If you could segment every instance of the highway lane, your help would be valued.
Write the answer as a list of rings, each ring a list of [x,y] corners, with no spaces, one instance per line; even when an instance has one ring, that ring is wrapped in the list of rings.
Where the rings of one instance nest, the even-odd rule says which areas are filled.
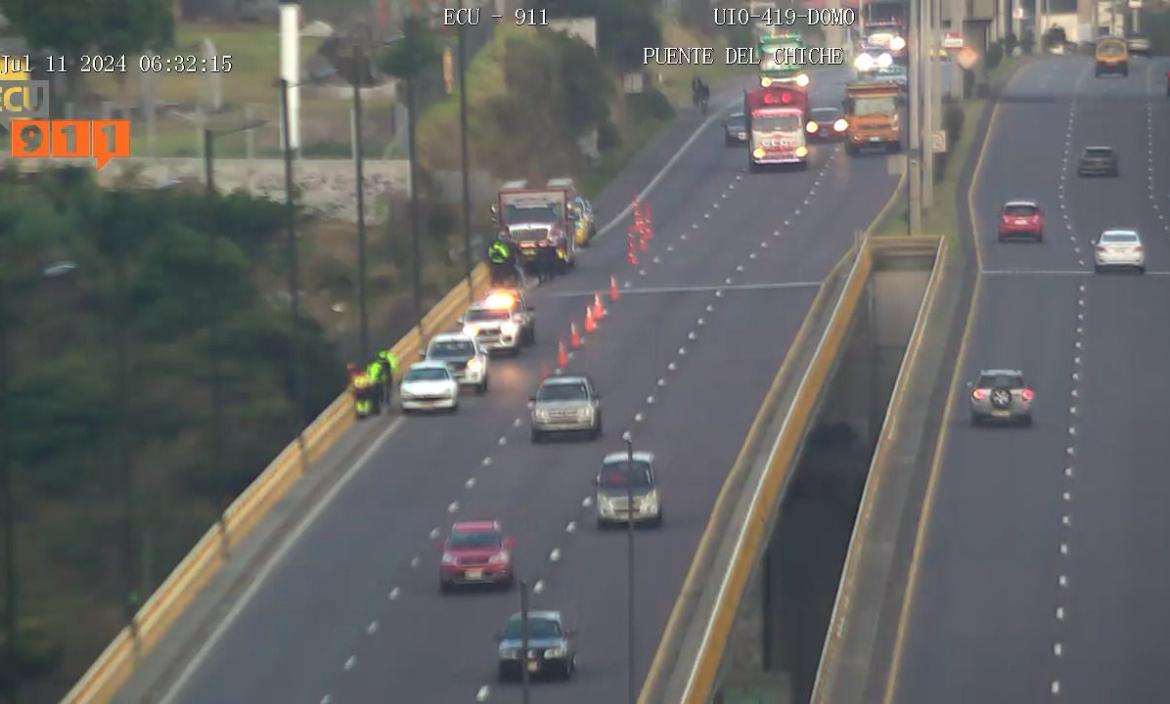
[[[584,257],[579,271],[535,292],[539,345],[519,359],[496,362],[489,396],[467,400],[457,417],[406,419],[374,452],[272,571],[194,671],[176,701],[317,701],[328,692],[334,701],[368,701],[399,693],[409,701],[458,701],[472,696],[494,667],[491,637],[513,606],[516,594],[437,595],[434,580],[438,556],[429,534],[457,519],[499,515],[518,537],[517,558],[522,569],[548,586],[536,600],[557,598],[558,570],[587,565],[586,578],[568,580],[581,586],[607,581],[612,558],[578,558],[567,541],[590,534],[588,522],[574,536],[564,533],[565,524],[580,512],[596,462],[675,364],[680,379],[679,396],[693,402],[664,401],[645,410],[646,443],[679,433],[674,419],[711,396],[711,386],[677,349],[691,342],[700,347],[715,340],[696,320],[719,302],[714,293],[626,295],[569,367],[593,373],[604,390],[608,439],[602,444],[528,446],[524,401],[542,365],[553,360],[556,334],[565,335],[569,319],[581,320],[583,299],[565,293],[603,288],[611,272],[625,272],[633,287],[714,285],[759,267],[787,267],[810,252],[790,250],[781,236],[770,249],[759,246],[774,227],[769,212],[762,217],[759,203],[801,202],[819,172],[744,177],[742,150],[724,150],[718,128],[712,128],[652,195],[658,235],[638,275],[624,268],[624,232],[604,239]],[[733,313],[755,319],[784,311],[783,319],[769,326],[749,325],[744,331],[757,366],[745,371],[743,384],[762,393],[806,307],[812,288],[725,293],[759,301]],[[681,534],[696,542],[705,514],[759,399],[736,399],[744,419],[740,430],[718,427],[718,453],[726,461],[705,463],[702,491],[673,480],[674,468],[667,470],[668,512],[677,500],[682,521],[653,537],[669,540]],[[851,225],[810,240],[821,261],[834,260],[850,241]],[[674,567],[672,580],[654,599],[663,603],[659,631],[689,557],[672,550],[664,562]],[[587,632],[616,615],[612,607],[563,605]],[[601,667],[593,671],[601,691],[620,691],[624,672]],[[866,183],[889,181],[882,160],[856,166]],[[565,558],[554,565],[547,557],[554,547],[561,547]],[[647,659],[657,638],[652,628],[642,656]],[[588,680],[590,654],[582,654],[583,680]],[[831,149],[816,154],[816,166],[823,165]],[[611,633],[604,642],[624,642],[621,633]],[[692,444],[673,442],[684,456]],[[662,391],[668,396],[675,388],[672,379]]]
[[[979,368],[1006,366],[1025,369],[1037,391],[1036,423],[1032,429],[988,429],[969,426],[965,388],[957,392],[911,600],[894,701],[1035,701],[1054,692],[1078,702],[1164,700],[1166,690],[1133,685],[1135,665],[1118,666],[1139,647],[1152,659],[1166,650],[1134,627],[1137,622],[1117,623],[1111,600],[1132,601],[1130,590],[1118,591],[1117,557],[1132,553],[1128,502],[1136,499],[1112,489],[1114,467],[1125,464],[1136,488],[1164,454],[1163,447],[1138,446],[1146,465],[1119,451],[1118,438],[1135,419],[1124,410],[1126,390],[1150,399],[1140,410],[1151,424],[1168,415],[1165,402],[1139,381],[1158,368],[1136,361],[1166,358],[1165,325],[1147,306],[1163,306],[1165,277],[1093,276],[1090,240],[1105,227],[1129,222],[1145,232],[1151,261],[1170,262],[1170,241],[1158,229],[1147,191],[1146,73],[1141,61],[1128,79],[1093,79],[1088,59],[1045,60],[1023,68],[1009,87],[974,191],[984,272],[982,296],[961,380],[973,379]],[[1035,196],[1049,211],[1045,244],[999,245],[994,242],[994,218],[1004,199]],[[1121,153],[1123,174],[1119,179],[1077,179],[1074,168],[1081,148],[1090,144],[1110,144]],[[1135,348],[1147,345],[1154,356],[1134,358]],[[1100,632],[1108,623],[1114,641],[1101,643]],[[1147,598],[1144,610],[1164,611]],[[1137,504],[1165,493],[1156,488]],[[1134,307],[1145,314],[1119,314]],[[1161,577],[1155,570],[1139,581]],[[1143,336],[1133,324],[1142,319]]]

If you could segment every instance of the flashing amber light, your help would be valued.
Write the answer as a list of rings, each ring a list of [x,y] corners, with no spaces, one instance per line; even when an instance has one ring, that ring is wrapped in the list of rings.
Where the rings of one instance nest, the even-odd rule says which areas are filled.
[[[511,308],[515,303],[515,298],[511,293],[505,292],[497,292],[488,296],[485,300],[485,306],[494,309],[504,309]]]

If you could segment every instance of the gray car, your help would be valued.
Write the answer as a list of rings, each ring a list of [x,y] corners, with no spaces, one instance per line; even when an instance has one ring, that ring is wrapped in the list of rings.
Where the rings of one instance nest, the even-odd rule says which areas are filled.
[[[1078,174],[1082,176],[1098,175],[1115,177],[1119,175],[1119,159],[1111,147],[1105,146],[1092,146],[1084,148],[1078,164]]]
[[[602,419],[601,398],[591,380],[584,376],[561,376],[545,379],[531,399],[531,437],[533,442],[540,442],[547,434],[557,432],[586,432],[592,440],[598,438],[603,431]]]
[[[656,527],[661,525],[664,517],[654,469],[654,455],[649,452],[634,452],[632,465],[626,451],[612,452],[604,458],[602,468],[593,481],[596,488],[597,524],[600,529],[616,524],[626,524],[631,520],[636,523],[648,523]],[[629,500],[632,494],[633,501],[632,518],[629,509]]]
[[[744,113],[731,113],[724,123],[725,141],[725,146],[733,146],[746,143],[748,139],[746,120]]]
[[[970,406],[972,424],[978,425],[987,422],[1020,423],[1031,426],[1034,397],[1034,391],[1028,386],[1021,371],[1008,369],[991,369],[981,371],[977,382],[967,384],[971,389]]]
[[[524,620],[521,613],[514,613],[508,621],[503,632],[497,635],[498,649],[498,672],[500,680],[512,680],[521,677],[524,668],[533,676],[548,675],[559,676],[565,679],[571,678],[575,670],[575,649],[573,641],[574,633],[566,628],[561,613],[557,611],[529,611],[527,621],[528,650],[525,658],[522,652]]]

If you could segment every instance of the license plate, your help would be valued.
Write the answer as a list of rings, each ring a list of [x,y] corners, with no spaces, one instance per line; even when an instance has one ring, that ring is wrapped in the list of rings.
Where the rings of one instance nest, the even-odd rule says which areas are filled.
[[[878,137],[870,137],[869,140],[871,142],[878,142],[882,140]]]
[[[483,569],[474,569],[472,570],[467,570],[465,573],[465,578],[471,580],[477,580],[482,579],[483,575]]]
[[[997,410],[992,412],[992,415],[996,417],[1006,417],[1010,416],[1010,411],[1004,410]]]
[[[527,663],[527,668],[529,672],[539,672],[539,661],[532,660]]]

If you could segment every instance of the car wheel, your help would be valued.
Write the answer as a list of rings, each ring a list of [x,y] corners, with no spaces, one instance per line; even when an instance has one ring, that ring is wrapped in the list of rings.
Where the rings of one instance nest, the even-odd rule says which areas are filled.
[[[575,657],[573,657],[565,664],[563,672],[563,678],[567,680],[571,679],[575,671]]]
[[[488,389],[488,379],[486,375],[481,382],[476,388],[476,395],[482,395],[486,393]]]
[[[760,170],[760,165],[754,162],[749,162],[748,169],[750,173],[758,173]]]
[[[1146,273],[1146,269],[1144,266],[1140,266],[1136,268],[1139,274],[1144,274]]]
[[[982,417],[978,414],[972,413],[970,418],[972,426],[978,426],[982,425]]]
[[[448,413],[453,414],[454,414],[458,413],[459,407],[458,403],[454,403],[448,410]]]
[[[452,585],[446,581],[440,580],[439,586],[439,590],[441,594],[449,594],[452,590]]]
[[[535,429],[531,429],[531,439],[532,443],[539,444],[543,439],[543,433]]]
[[[660,509],[659,513],[655,518],[652,525],[656,528],[662,527],[664,520],[664,512]]]
[[[1042,232],[1038,232],[1035,236],[1035,242],[1040,244],[1043,240],[1043,234]]]
[[[514,575],[509,575],[507,579],[501,582],[500,583],[500,589],[505,592],[509,591],[513,588],[514,584]]]
[[[1025,427],[1031,427],[1033,423],[1032,415],[1030,413],[1022,417],[1021,422]]]
[[[599,531],[606,531],[609,527],[609,522],[599,516],[596,521],[596,526]]]
[[[1099,265],[1095,264],[1094,267],[1094,272],[1097,273],[1101,273],[1102,269],[1103,268]]]
[[[508,670],[502,663],[498,668],[498,680],[501,682],[506,682],[510,681],[511,677],[510,678]]]

